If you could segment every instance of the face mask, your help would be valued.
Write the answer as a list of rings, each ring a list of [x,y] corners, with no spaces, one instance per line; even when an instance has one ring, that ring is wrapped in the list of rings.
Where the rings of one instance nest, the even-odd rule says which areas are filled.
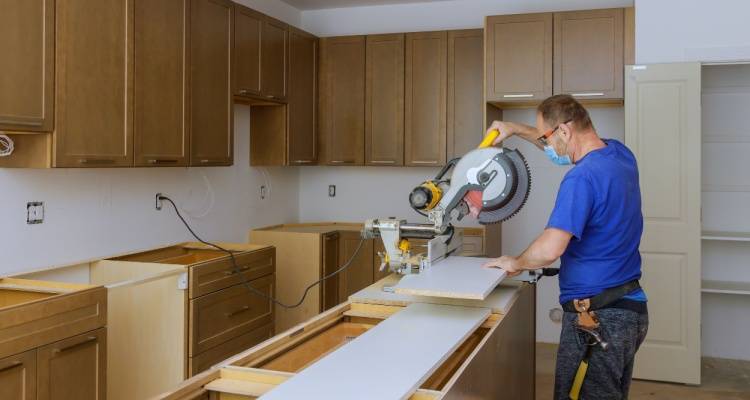
[[[571,158],[567,155],[562,156],[558,155],[554,149],[550,144],[544,147],[545,153],[550,160],[555,164],[563,166],[572,164]]]

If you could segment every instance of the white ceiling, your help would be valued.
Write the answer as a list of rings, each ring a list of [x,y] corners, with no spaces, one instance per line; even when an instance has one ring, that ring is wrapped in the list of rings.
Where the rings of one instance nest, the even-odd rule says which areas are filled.
[[[432,2],[441,1],[449,1],[447,0],[281,0],[286,3],[300,10],[305,10],[326,9],[365,6],[412,3]]]

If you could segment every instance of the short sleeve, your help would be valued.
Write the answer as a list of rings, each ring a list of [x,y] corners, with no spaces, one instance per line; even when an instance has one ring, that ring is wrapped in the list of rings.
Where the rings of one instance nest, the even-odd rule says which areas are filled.
[[[566,177],[562,182],[560,186],[554,208],[550,216],[547,226],[549,228],[555,228],[566,231],[572,234],[576,239],[580,240],[591,212],[594,202],[594,194],[590,183],[584,177],[579,176],[575,177]]]

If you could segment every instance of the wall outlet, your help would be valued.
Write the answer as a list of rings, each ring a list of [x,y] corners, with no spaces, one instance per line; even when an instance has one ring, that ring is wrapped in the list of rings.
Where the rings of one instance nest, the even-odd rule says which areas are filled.
[[[162,193],[156,193],[155,198],[155,206],[156,210],[162,210],[163,204],[163,200],[161,199]]]
[[[335,197],[336,195],[336,186],[334,185],[329,185],[328,189],[328,193],[329,197]]]
[[[266,187],[265,185],[261,185],[260,188],[260,196],[261,200],[264,200],[266,198],[267,192]]]
[[[44,217],[44,202],[27,202],[27,224],[39,224],[43,223]]]

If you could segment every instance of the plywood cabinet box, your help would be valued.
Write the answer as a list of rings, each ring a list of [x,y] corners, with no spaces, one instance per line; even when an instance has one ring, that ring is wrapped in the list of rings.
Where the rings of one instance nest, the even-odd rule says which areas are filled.
[[[250,243],[272,245],[277,249],[277,258],[276,285],[279,300],[287,304],[293,304],[299,300],[307,286],[338,269],[351,258],[359,243],[362,224],[337,222],[321,222],[317,223],[287,224],[270,226],[249,231]],[[285,309],[277,305],[275,319],[277,331],[285,330],[343,302],[352,294],[368,286],[389,274],[388,270],[380,271],[381,260],[377,253],[384,251],[381,239],[369,239],[364,241],[362,247],[350,266],[343,272],[328,279],[320,285],[311,289],[301,306],[294,309]],[[482,227],[474,228],[459,228],[464,235],[464,255],[474,255],[495,254],[500,245],[499,236],[493,232],[500,229],[499,225],[486,230]],[[425,246],[424,241],[411,240],[413,249],[419,250],[421,246]],[[485,243],[485,236],[491,238],[492,242]]]
[[[29,279],[53,279],[65,273],[91,284],[107,287],[104,309],[107,313],[108,325],[106,372],[108,378],[106,388],[108,400],[149,398],[163,392],[228,357],[271,337],[274,333],[274,311],[269,301],[249,291],[247,285],[268,296],[274,296],[275,251],[273,247],[236,244],[222,244],[233,252],[237,263],[236,269],[227,254],[198,243],[184,243],[177,245],[69,267],[26,275]]]
[[[315,368],[317,363],[350,342],[355,343],[362,334],[377,335],[377,327],[414,302],[414,299],[389,300],[379,282],[351,297],[349,301],[339,305],[223,362],[159,397],[164,400],[190,400],[208,398],[257,399],[308,368]],[[498,300],[463,305],[467,307],[485,307],[490,309],[489,317],[463,340],[445,360],[434,367],[433,372],[413,382],[416,389],[406,396],[411,399],[503,398],[529,400],[534,399],[535,373],[535,286],[527,284],[516,284],[497,288]],[[329,381],[319,382],[324,387],[342,385],[333,373]],[[373,381],[380,385],[390,385],[388,380],[377,381],[378,371],[372,371]],[[362,398],[371,398],[372,390],[362,386]],[[397,369],[401,362],[394,357],[393,367]],[[360,363],[364,370],[368,364],[366,357]]]
[[[19,279],[5,278],[0,280],[0,398],[11,400],[57,399],[96,400],[105,398],[106,386],[106,358],[107,290],[102,286]]]

